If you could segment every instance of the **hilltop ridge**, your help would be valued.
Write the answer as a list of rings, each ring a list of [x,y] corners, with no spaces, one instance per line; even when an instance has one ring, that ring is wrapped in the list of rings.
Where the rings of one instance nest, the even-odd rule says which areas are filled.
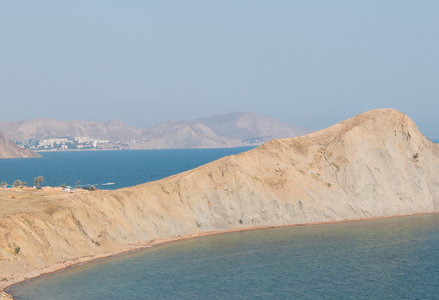
[[[439,212],[439,147],[421,134],[411,119],[400,112],[390,109],[380,109],[366,112],[322,130],[301,137],[273,140],[255,149],[233,156],[229,156],[186,172],[157,181],[114,191],[103,191],[69,195],[55,200],[48,197],[39,198],[38,211],[23,206],[15,211],[0,215],[0,277],[6,278],[24,272],[49,265],[55,265],[81,257],[123,251],[127,246],[144,245],[153,241],[230,230],[241,230],[250,228],[351,220]],[[14,255],[13,247],[20,247],[20,255]]]

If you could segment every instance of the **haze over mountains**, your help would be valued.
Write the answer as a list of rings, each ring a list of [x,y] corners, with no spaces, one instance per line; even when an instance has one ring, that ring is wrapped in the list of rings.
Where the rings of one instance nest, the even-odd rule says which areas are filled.
[[[107,149],[111,147],[111,143],[123,143],[124,148],[133,149],[195,148],[215,148],[259,145],[272,139],[298,136],[311,132],[311,130],[295,126],[266,117],[249,113],[230,113],[201,119],[188,121],[166,121],[146,129],[136,128],[115,120],[107,122],[71,121],[59,121],[51,119],[35,119],[17,122],[0,122],[0,131],[9,139],[16,141],[23,141],[27,139],[39,140],[52,138],[66,138],[87,137],[91,139],[107,140],[109,143],[98,143],[98,148]]]
[[[13,140],[35,139],[54,138],[77,137],[87,137],[114,140],[125,142],[130,140],[142,138],[142,129],[127,125],[122,122],[115,120],[107,122],[83,121],[60,121],[52,119],[32,119],[15,122],[0,122],[0,130],[6,138]]]

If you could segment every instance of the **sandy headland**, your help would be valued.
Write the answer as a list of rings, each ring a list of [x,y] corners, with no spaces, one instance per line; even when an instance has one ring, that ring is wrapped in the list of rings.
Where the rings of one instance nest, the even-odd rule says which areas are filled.
[[[226,157],[198,168],[157,181],[119,190],[74,193],[35,191],[0,192],[0,289],[26,279],[62,269],[72,265],[166,242],[221,232],[303,224],[315,224],[438,212],[439,208],[439,147],[421,134],[414,123],[405,114],[389,109],[380,109],[361,114],[323,130],[300,137],[271,141],[257,148],[235,156]]]

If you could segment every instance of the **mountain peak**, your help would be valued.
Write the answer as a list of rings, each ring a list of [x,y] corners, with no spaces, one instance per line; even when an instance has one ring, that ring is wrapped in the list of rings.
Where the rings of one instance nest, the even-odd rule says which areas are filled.
[[[322,143],[326,144],[330,141],[347,134],[352,135],[353,139],[355,136],[362,136],[362,139],[388,138],[388,134],[407,134],[410,138],[410,132],[414,132],[418,136],[423,136],[419,131],[414,122],[406,115],[394,109],[374,109],[360,114],[322,130],[315,132],[309,136],[312,138],[320,138]]]

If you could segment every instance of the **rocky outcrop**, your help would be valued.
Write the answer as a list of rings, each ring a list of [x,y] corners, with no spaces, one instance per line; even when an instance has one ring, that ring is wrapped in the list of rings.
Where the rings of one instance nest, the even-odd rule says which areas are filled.
[[[0,300],[13,300],[13,298],[11,296],[4,292],[0,292]]]
[[[41,157],[38,154],[29,150],[21,148],[10,141],[4,138],[2,134],[0,132],[0,159],[9,158],[30,158]]]
[[[158,181],[120,190],[84,193],[59,199],[41,198],[33,206],[31,201],[14,213],[0,209],[0,274],[4,278],[14,274],[57,263],[76,257],[100,254],[110,251],[122,250],[124,245],[164,238],[255,227],[315,223],[412,214],[439,212],[439,147],[420,133],[414,123],[402,113],[387,108],[367,112],[323,130],[300,137],[271,141],[256,149],[234,156],[230,156],[189,171]]]

